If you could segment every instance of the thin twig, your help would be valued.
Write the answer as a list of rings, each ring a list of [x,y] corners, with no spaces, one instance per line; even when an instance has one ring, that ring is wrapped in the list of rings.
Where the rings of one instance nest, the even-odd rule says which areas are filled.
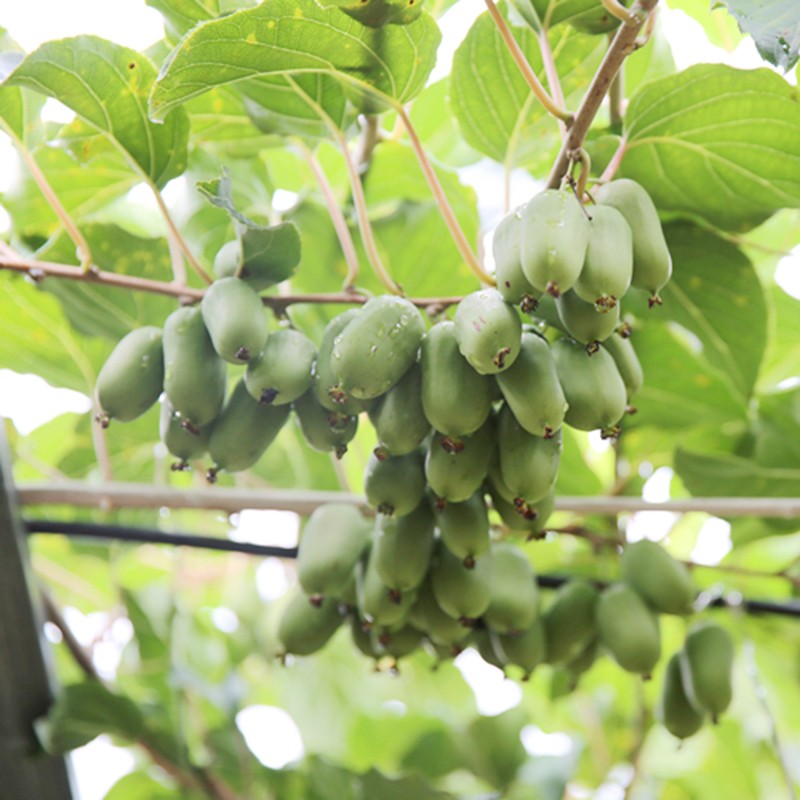
[[[616,0],[600,0],[605,9],[614,17],[624,23],[627,23],[631,22],[632,16],[630,11],[623,5]]]
[[[483,283],[492,286],[497,284],[494,278],[484,271],[477,257],[473,251],[458,221],[435,171],[418,135],[405,109],[399,104],[394,106],[396,111],[406,130],[418,161],[445,222],[456,245],[462,257],[475,276]]]
[[[553,52],[549,40],[547,29],[543,27],[538,36],[538,41],[543,64],[547,77],[549,88],[555,103],[562,108],[566,108],[566,103],[563,90],[558,73]],[[559,127],[562,137],[566,134],[568,125],[566,120],[558,118]]]
[[[87,241],[53,189],[32,155],[25,145],[4,126],[5,130],[11,137],[35,182],[76,247],[83,272],[87,272],[91,267],[93,260],[91,249]]]
[[[170,234],[191,266],[201,279],[208,284],[212,283],[213,279],[205,270],[201,265],[192,252],[175,223],[159,189],[152,182],[148,182],[156,201],[158,207],[164,219]]]
[[[349,148],[345,135],[320,105],[307,95],[291,77],[284,76],[286,81],[309,107],[314,110],[327,127],[338,146],[344,159],[350,182],[353,202],[364,247],[371,266],[381,284],[392,294],[402,295],[403,291],[390,276],[383,263],[378,250],[369,216],[360,175]]]
[[[363,175],[369,165],[374,150],[380,140],[379,117],[376,115],[363,115],[362,120],[361,135],[360,135],[355,156],[355,162],[358,168],[359,173]]]
[[[80,643],[72,630],[67,623],[60,609],[49,592],[44,586],[40,585],[40,593],[46,619],[60,631],[64,643],[78,666],[88,679],[102,683],[102,680],[93,662],[91,652]]]
[[[639,0],[631,9],[631,21],[620,26],[607,52],[584,97],[551,171],[547,184],[547,188],[558,188],[568,169],[573,154],[580,150],[591,125],[614,78],[620,69],[626,57],[637,49],[637,37],[649,14],[656,5],[659,0]]]
[[[85,273],[78,267],[26,258],[16,255],[0,254],[0,268],[25,274],[35,281],[40,281],[50,277],[158,294],[180,298],[184,302],[201,300],[206,291],[197,288],[182,286],[172,282],[164,282],[97,270]],[[262,296],[261,300],[265,306],[279,310],[294,304],[364,304],[370,297],[350,292],[328,293],[291,294],[277,296]],[[410,302],[420,308],[455,305],[461,301],[461,296],[407,298]]]
[[[493,0],[484,0],[488,11],[511,55],[529,87],[548,113],[562,121],[568,126],[572,120],[572,114],[562,106],[558,105],[549,95],[531,67],[513,35],[508,25]]]
[[[359,273],[359,264],[356,249],[346,221],[330,184],[318,160],[312,150],[299,137],[292,140],[307,162],[313,174],[322,193],[348,267],[348,271],[342,286],[342,291],[350,291],[355,284]]]
[[[616,150],[599,179],[599,183],[603,183],[609,181],[613,178],[620,166],[626,151],[627,141],[623,138],[622,138]]]

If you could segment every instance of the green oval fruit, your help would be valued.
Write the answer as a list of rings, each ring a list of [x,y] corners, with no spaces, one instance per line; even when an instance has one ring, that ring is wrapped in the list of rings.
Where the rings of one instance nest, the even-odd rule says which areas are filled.
[[[226,361],[237,364],[245,363],[256,357],[264,347],[268,332],[267,320],[261,300],[256,292],[246,283],[236,278],[232,277],[219,279],[210,285],[206,291],[200,306],[204,321],[215,350]]]
[[[243,257],[240,239],[239,238],[226,242],[217,252],[214,259],[213,266],[214,272],[218,278],[231,277],[236,277],[237,273],[242,265]]]
[[[435,539],[435,518],[429,502],[425,497],[413,512],[401,517],[390,517],[380,514],[376,517],[373,535],[372,557],[381,578],[390,590],[400,593],[416,588],[423,582],[429,567]]]
[[[117,344],[99,372],[96,387],[97,400],[102,412],[100,421],[106,427],[109,419],[117,419],[124,422],[136,419],[153,406],[161,393],[164,379],[164,364],[162,344],[163,334],[161,329],[153,326],[147,326],[133,330],[124,336]]]
[[[324,596],[340,598],[352,580],[353,571],[369,541],[372,528],[371,521],[366,519],[356,506],[339,503],[329,503],[319,507],[311,514],[302,530],[296,562],[298,580],[305,593],[316,600]]]
[[[415,363],[407,371],[399,381],[371,407],[368,413],[378,438],[379,446],[390,455],[405,455],[417,449],[430,431],[430,424],[425,416],[422,405],[421,392],[422,379],[420,366]]]
[[[381,658],[382,654],[377,637],[373,636],[370,623],[362,619],[356,614],[351,614],[351,620],[350,631],[352,640],[357,649],[362,652],[365,656],[377,660]]]
[[[361,582],[357,580],[358,592],[358,607],[362,616],[375,627],[395,630],[405,625],[409,616],[409,612],[416,599],[416,592],[412,589],[401,594],[390,589],[380,577],[375,558],[370,553],[363,568]]]
[[[181,423],[180,417],[176,415],[168,399],[166,397],[161,407],[159,423],[159,435],[169,452],[180,460],[172,465],[172,471],[179,471],[188,469],[188,462],[203,456],[207,450],[212,427],[211,423],[195,433],[190,432]]]
[[[545,529],[547,521],[554,511],[555,497],[554,492],[550,492],[543,498],[535,503],[527,504],[525,508],[519,509],[514,505],[513,500],[508,500],[499,492],[495,488],[494,482],[490,480],[490,489],[492,500],[492,505],[511,532],[527,532],[527,540],[539,538]]]
[[[507,663],[521,667],[525,674],[523,681],[527,679],[536,666],[548,660],[546,635],[543,620],[537,617],[530,626],[522,631],[498,636],[497,640]]]
[[[359,312],[358,308],[352,308],[334,317],[325,328],[314,365],[314,377],[313,386],[315,397],[321,405],[329,410],[349,415],[356,415],[368,408],[371,403],[348,396],[341,386],[341,380],[332,356],[335,342],[344,329],[355,319]]]
[[[626,412],[627,395],[625,386],[613,359],[607,351],[600,349],[589,356],[583,346],[571,340],[559,339],[551,347],[555,361],[557,373],[568,404],[565,421],[574,428],[586,431],[598,429],[613,429]]]
[[[593,35],[600,35],[616,30],[620,24],[620,20],[606,10],[599,0],[567,0],[565,12],[570,15],[564,20],[578,32]],[[627,5],[626,0],[621,0],[622,5]]]
[[[669,660],[666,666],[660,699],[655,711],[657,720],[665,726],[670,733],[680,739],[688,738],[697,732],[702,726],[704,719],[704,715],[692,706],[686,695],[681,672],[681,661],[680,654],[676,653]]]
[[[599,595],[596,589],[585,580],[573,579],[564,584],[557,592],[551,604],[542,615],[547,643],[547,661],[553,664],[566,663],[578,656],[596,635],[596,608]]]
[[[538,615],[538,607],[539,595],[534,572],[528,559],[518,546],[508,542],[498,542],[492,545],[492,579],[490,604],[482,617],[492,630],[502,634],[520,633],[530,627]]]
[[[164,373],[164,390],[175,411],[179,414],[184,425],[190,430],[198,430],[209,423],[219,414],[225,400],[226,365],[216,352],[206,329],[200,309],[195,307],[186,307],[175,310],[165,321],[163,339]]]
[[[425,415],[434,429],[447,436],[458,437],[469,435],[481,427],[490,413],[494,383],[490,377],[479,375],[459,352],[454,323],[450,321],[442,321],[432,327],[422,341],[420,359],[422,374],[422,402]]]
[[[491,415],[482,426],[473,434],[456,439],[437,432],[430,440],[425,459],[425,474],[430,487],[440,501],[460,503],[468,500],[479,488],[485,479],[490,463],[495,451],[495,425]]]
[[[552,436],[562,425],[567,408],[567,403],[557,374],[553,357],[547,340],[535,333],[523,332],[519,357],[509,369],[497,375],[496,379],[505,400],[519,423],[528,433],[544,437]]]
[[[685,565],[677,561],[660,545],[655,542],[644,539],[624,547],[620,562],[623,579],[658,612],[676,614],[686,614],[691,612],[696,592],[689,573]]]
[[[269,406],[260,404],[254,400],[241,379],[234,389],[214,424],[208,443],[208,451],[214,466],[207,473],[208,481],[213,482],[218,471],[223,469],[230,472],[241,471],[254,465],[274,440],[289,417],[290,406]]]
[[[624,216],[611,205],[596,205],[590,209],[590,234],[584,263],[579,277],[574,286],[574,292],[583,300],[594,305],[600,310],[614,307],[627,291],[631,284],[633,269],[633,255],[632,232]]]
[[[214,258],[214,271],[218,277],[235,277],[250,285],[257,293],[291,277],[299,263],[301,250],[299,236],[295,227],[290,221],[267,227],[240,227],[241,236],[224,244]]]
[[[261,353],[249,362],[245,376],[245,382],[249,392],[259,402],[277,405],[290,403],[305,393],[310,387],[313,379],[312,370],[316,354],[316,347],[307,336],[299,331],[287,328],[270,333]]]
[[[440,547],[435,555],[430,572],[432,590],[438,604],[445,613],[455,619],[466,621],[477,619],[485,612],[489,605],[491,597],[492,571],[492,556],[490,551],[476,559],[472,568],[467,568],[461,559],[454,555],[445,547]]]
[[[389,456],[380,460],[373,452],[366,466],[364,476],[364,487],[368,503],[379,512],[388,516],[402,517],[417,508],[421,501],[425,490],[425,479],[422,456],[418,451],[402,456]]]
[[[499,644],[499,638],[497,634],[485,627],[481,627],[473,630],[470,640],[470,642],[477,650],[482,659],[487,663],[499,669],[504,671],[509,661]]]
[[[621,667],[627,671],[649,675],[657,663],[661,653],[659,621],[657,616],[631,587],[624,584],[614,584],[601,594],[596,606],[596,619],[599,639]]]
[[[523,208],[519,208],[508,214],[501,220],[494,233],[492,244],[495,263],[495,277],[498,291],[507,303],[518,304],[523,312],[527,313],[535,309],[541,292],[533,287],[523,273],[520,257],[520,222]]]
[[[681,656],[681,674],[686,695],[694,708],[710,715],[713,721],[728,708],[732,698],[732,670],[734,655],[734,647],[732,639],[725,629],[713,623],[704,623],[694,628],[688,633]]]
[[[313,391],[309,390],[292,404],[304,438],[311,447],[322,452],[333,452],[341,459],[347,450],[347,445],[355,436],[358,425],[358,418],[336,411],[331,411],[319,404]]]
[[[643,370],[629,337],[625,337],[615,332],[603,342],[602,347],[610,353],[616,365],[625,386],[628,402],[640,389],[644,380]]]
[[[451,553],[462,560],[465,566],[470,567],[475,564],[475,559],[488,551],[490,544],[488,512],[481,492],[477,492],[464,502],[449,503],[437,514],[437,522],[443,544]]]
[[[521,334],[521,321],[515,309],[505,301],[497,289],[488,288],[472,293],[463,298],[457,307],[454,318],[454,331],[460,352],[478,373],[484,375],[499,373],[511,366],[519,354]]]
[[[633,265],[632,286],[651,292],[651,304],[659,302],[658,293],[669,280],[672,272],[672,261],[655,205],[647,192],[641,185],[630,179],[621,179],[612,181],[594,190],[594,197],[597,203],[614,207],[621,213],[626,220],[632,232]]]
[[[579,277],[584,262],[589,236],[589,222],[582,207],[571,191],[547,190],[532,198],[522,211],[520,234],[520,249],[522,268],[527,279],[536,289],[556,296],[571,289]]]
[[[471,629],[443,611],[436,600],[429,576],[419,588],[417,599],[411,609],[409,616],[409,622],[426,634],[435,645],[447,648],[451,648],[463,642],[470,634]]]
[[[406,625],[398,629],[378,635],[377,649],[382,656],[387,655],[397,660],[405,657],[416,651],[424,641],[422,632],[410,625]]]
[[[561,294],[556,300],[556,306],[560,320],[568,334],[578,341],[584,344],[589,344],[603,341],[612,335],[619,324],[620,310],[618,304],[600,311],[591,303],[587,303],[577,295],[575,291],[570,291]]]
[[[347,395],[362,399],[373,399],[383,394],[395,385],[416,360],[418,348],[425,332],[425,326],[421,316],[415,306],[405,299],[390,295],[371,298],[335,340],[331,357],[342,388]]]
[[[339,627],[343,618],[334,599],[328,597],[318,605],[313,604],[308,597],[297,587],[292,593],[289,602],[285,607],[279,623],[278,637],[285,653],[303,656],[312,654],[322,649]]]
[[[497,442],[500,474],[503,484],[513,495],[513,501],[517,507],[533,505],[544,497],[553,489],[557,477],[563,438],[560,430],[548,438],[536,436],[527,432],[519,423],[508,406],[504,404],[498,415],[498,433]]]

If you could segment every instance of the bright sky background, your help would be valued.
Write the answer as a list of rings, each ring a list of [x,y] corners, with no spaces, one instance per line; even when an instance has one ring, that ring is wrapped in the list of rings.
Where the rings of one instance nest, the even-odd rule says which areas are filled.
[[[85,33],[95,34],[135,49],[143,49],[162,37],[161,15],[138,0],[7,0],[0,11],[0,24],[29,52],[45,41]],[[0,416],[9,416],[23,433],[66,411],[85,412],[89,406],[89,399],[77,393],[53,389],[34,376],[21,377],[0,368]],[[281,709],[255,705],[240,712],[236,722],[255,755],[270,767],[279,768],[302,755],[302,743],[292,719]],[[731,55],[709,44],[700,26],[681,12],[662,7],[662,22],[680,69],[698,62],[720,62],[746,68],[764,66],[748,38]],[[131,752],[114,746],[104,736],[75,753],[72,760],[79,788],[79,800],[101,800],[115,781],[135,766]],[[475,693],[478,709],[485,714],[496,714],[519,703],[520,687],[502,679],[500,672],[467,652],[456,663]],[[444,39],[433,79],[447,74],[453,52],[476,16],[486,8],[481,0],[460,0],[442,20]],[[710,520],[692,557],[706,563],[716,563],[730,546],[722,520]],[[561,754],[569,751],[571,740],[562,734],[545,734],[533,725],[523,731],[523,742],[532,754]],[[112,677],[121,649],[132,633],[123,626],[111,631],[98,652],[98,669]],[[631,538],[662,536],[674,523],[674,515],[648,511],[633,523]],[[69,609],[69,620],[81,640],[92,641],[105,622],[102,615],[84,615]],[[668,499],[671,470],[661,469],[648,482],[644,494],[650,500]],[[16,156],[7,140],[0,133],[0,190],[16,168]],[[259,570],[259,585],[274,587],[286,578],[280,562],[268,558]],[[781,266],[787,290],[800,297],[797,257]],[[247,538],[248,532],[260,528],[253,512],[243,512],[237,521],[237,537]],[[223,630],[232,631],[238,623],[232,611],[218,608],[214,621]],[[467,182],[485,183],[493,168],[485,166],[467,171],[463,177]],[[63,110],[50,101],[48,109],[55,119],[62,119]],[[296,537],[297,522],[295,517],[283,528]],[[518,191],[530,193],[529,183],[520,179]],[[497,210],[482,207],[482,214],[490,218]],[[0,208],[0,235],[4,229],[3,212]],[[56,641],[58,632],[48,629],[48,635]],[[789,285],[789,271],[796,280]]]

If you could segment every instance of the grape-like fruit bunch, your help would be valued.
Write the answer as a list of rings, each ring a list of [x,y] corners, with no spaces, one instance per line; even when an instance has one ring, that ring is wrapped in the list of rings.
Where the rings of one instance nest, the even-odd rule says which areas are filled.
[[[343,456],[364,416],[372,424],[378,442],[364,472],[364,491],[375,518],[366,518],[353,506],[329,505],[314,513],[304,529],[298,559],[299,587],[285,609],[279,633],[285,652],[303,655],[321,648],[348,615],[355,644],[367,654],[399,659],[425,642],[444,659],[470,643],[497,666],[518,665],[526,676],[540,661],[558,664],[575,676],[592,664],[598,649],[606,649],[627,670],[648,675],[661,656],[657,612],[686,613],[693,593],[687,578],[671,576],[677,606],[648,594],[659,582],[657,560],[668,573],[675,565],[660,548],[642,560],[653,581],[640,582],[633,576],[601,593],[583,581],[569,583],[541,615],[533,566],[513,537],[538,538],[552,512],[562,446],[562,425],[615,436],[644,375],[620,316],[620,302],[631,286],[648,291],[652,306],[671,275],[671,261],[655,208],[642,186],[618,179],[594,191],[594,203],[583,207],[569,190],[544,191],[501,221],[494,238],[497,285],[463,297],[452,317],[428,327],[416,306],[402,297],[378,296],[331,319],[318,346],[294,327],[269,332],[259,291],[278,281],[240,263],[237,248],[226,244],[215,261],[218,275],[198,307],[181,307],[168,317],[163,328],[143,327],[124,337],[101,370],[96,390],[101,422],[135,419],[163,396],[159,434],[181,470],[209,454],[207,477],[246,469],[257,463],[293,412],[306,441],[313,448]],[[667,680],[664,709],[674,708],[679,686],[686,686],[687,707],[704,709],[687,678]],[[244,367],[243,375],[226,397],[228,363]],[[492,535],[489,508],[499,516],[505,536]]]

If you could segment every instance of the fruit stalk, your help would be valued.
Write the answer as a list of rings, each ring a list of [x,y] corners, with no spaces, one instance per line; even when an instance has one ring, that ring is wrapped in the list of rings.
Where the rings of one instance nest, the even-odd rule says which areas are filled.
[[[585,95],[554,164],[547,182],[547,188],[555,189],[559,187],[575,154],[580,150],[591,125],[613,80],[619,71],[626,57],[638,48],[637,37],[648,16],[657,4],[659,0],[639,0],[630,10],[630,20],[620,26],[590,86]]]

